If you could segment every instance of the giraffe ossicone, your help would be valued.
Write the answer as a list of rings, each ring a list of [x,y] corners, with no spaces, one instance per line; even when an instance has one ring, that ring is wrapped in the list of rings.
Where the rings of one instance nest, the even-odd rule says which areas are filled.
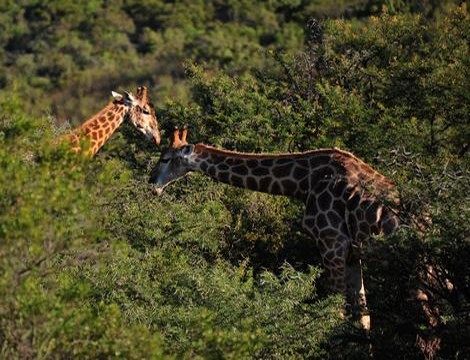
[[[188,129],[176,130],[172,133],[171,146],[161,156],[159,161],[152,170],[150,180],[155,186],[155,193],[160,194],[166,186],[190,172],[195,171],[205,174],[218,181],[239,187],[272,194],[289,196],[301,200],[305,205],[302,224],[306,232],[314,238],[319,249],[323,264],[329,276],[331,290],[345,295],[354,317],[366,331],[370,328],[370,318],[367,313],[365,292],[360,255],[357,250],[362,242],[375,234],[383,233],[390,234],[398,227],[399,222],[395,212],[384,201],[399,204],[394,184],[384,176],[350,153],[336,148],[315,150],[301,153],[271,154],[253,154],[230,151],[202,144],[188,144],[186,140]]]
[[[137,87],[137,91],[135,97],[132,93],[126,92],[123,94],[113,91],[111,93],[114,99],[96,114],[86,121],[79,127],[59,138],[58,141],[69,141],[73,151],[78,152],[82,151],[83,141],[85,139],[89,141],[89,146],[87,149],[87,155],[94,156],[126,118],[130,121],[132,125],[148,139],[159,145],[160,141],[160,135],[158,127],[158,123],[154,107],[149,98],[148,90],[145,86]]]

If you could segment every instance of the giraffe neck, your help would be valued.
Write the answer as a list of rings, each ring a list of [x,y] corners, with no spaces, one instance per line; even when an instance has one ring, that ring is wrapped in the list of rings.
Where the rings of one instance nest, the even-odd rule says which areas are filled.
[[[122,123],[126,114],[126,106],[122,104],[111,102],[105,107],[75,130],[75,135],[78,136],[74,139],[74,143],[78,141],[81,135],[86,137],[90,142],[89,155],[94,156]]]
[[[299,198],[304,198],[308,190],[310,173],[308,155],[300,154],[266,155],[254,155],[227,151],[218,149],[202,144],[195,145],[190,165],[194,171],[199,171],[206,174],[218,181],[242,188],[278,195],[284,195]]]
[[[236,152],[218,149],[204,144],[196,144],[190,160],[190,166],[192,170],[204,173],[218,181],[239,187],[272,194],[291,196],[306,201],[309,194],[323,188],[329,182],[333,179],[342,179],[349,185],[367,183],[388,189],[394,188],[393,183],[359,159],[347,152],[336,149],[321,149],[302,153],[284,154],[263,154],[259,155]]]

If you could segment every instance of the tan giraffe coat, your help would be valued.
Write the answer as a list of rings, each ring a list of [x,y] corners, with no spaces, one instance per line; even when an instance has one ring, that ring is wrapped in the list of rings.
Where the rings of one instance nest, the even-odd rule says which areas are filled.
[[[82,150],[83,144],[79,144],[84,140],[89,141],[88,155],[94,156],[123,122],[127,116],[132,124],[149,139],[153,140],[156,144],[160,144],[160,136],[158,128],[158,124],[154,108],[148,97],[148,92],[146,87],[138,87],[136,97],[129,93],[123,95],[112,92],[115,99],[76,129],[58,139],[58,142],[67,140],[71,143],[73,151],[78,152]]]

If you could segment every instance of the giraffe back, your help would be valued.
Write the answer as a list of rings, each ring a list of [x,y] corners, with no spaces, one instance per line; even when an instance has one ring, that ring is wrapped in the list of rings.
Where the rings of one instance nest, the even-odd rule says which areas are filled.
[[[306,202],[306,227],[310,229],[314,236],[324,238],[336,236],[339,232],[356,242],[364,240],[372,235],[382,232],[388,234],[394,231],[398,225],[398,219],[394,207],[398,205],[398,196],[394,185],[390,180],[350,153],[336,149],[329,149],[311,153],[310,161],[310,174]]]

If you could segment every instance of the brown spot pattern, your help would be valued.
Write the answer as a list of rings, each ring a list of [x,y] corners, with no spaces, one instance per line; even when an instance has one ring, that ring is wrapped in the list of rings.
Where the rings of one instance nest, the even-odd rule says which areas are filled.
[[[397,225],[394,215],[388,218],[379,210],[380,204],[363,184],[372,183],[381,189],[393,186],[388,180],[351,154],[334,149],[328,150],[321,150],[299,154],[261,155],[252,155],[220,150],[203,145],[196,145],[199,158],[203,161],[200,165],[201,170],[223,182],[229,182],[235,186],[277,194],[289,195],[302,199],[306,204],[302,225],[316,240],[322,259],[330,274],[332,286],[339,292],[347,288],[358,294],[360,289],[354,288],[355,284],[346,284],[345,273],[346,258],[350,244],[367,238],[373,233],[384,231],[391,232]],[[205,164],[204,158],[212,165]]]

